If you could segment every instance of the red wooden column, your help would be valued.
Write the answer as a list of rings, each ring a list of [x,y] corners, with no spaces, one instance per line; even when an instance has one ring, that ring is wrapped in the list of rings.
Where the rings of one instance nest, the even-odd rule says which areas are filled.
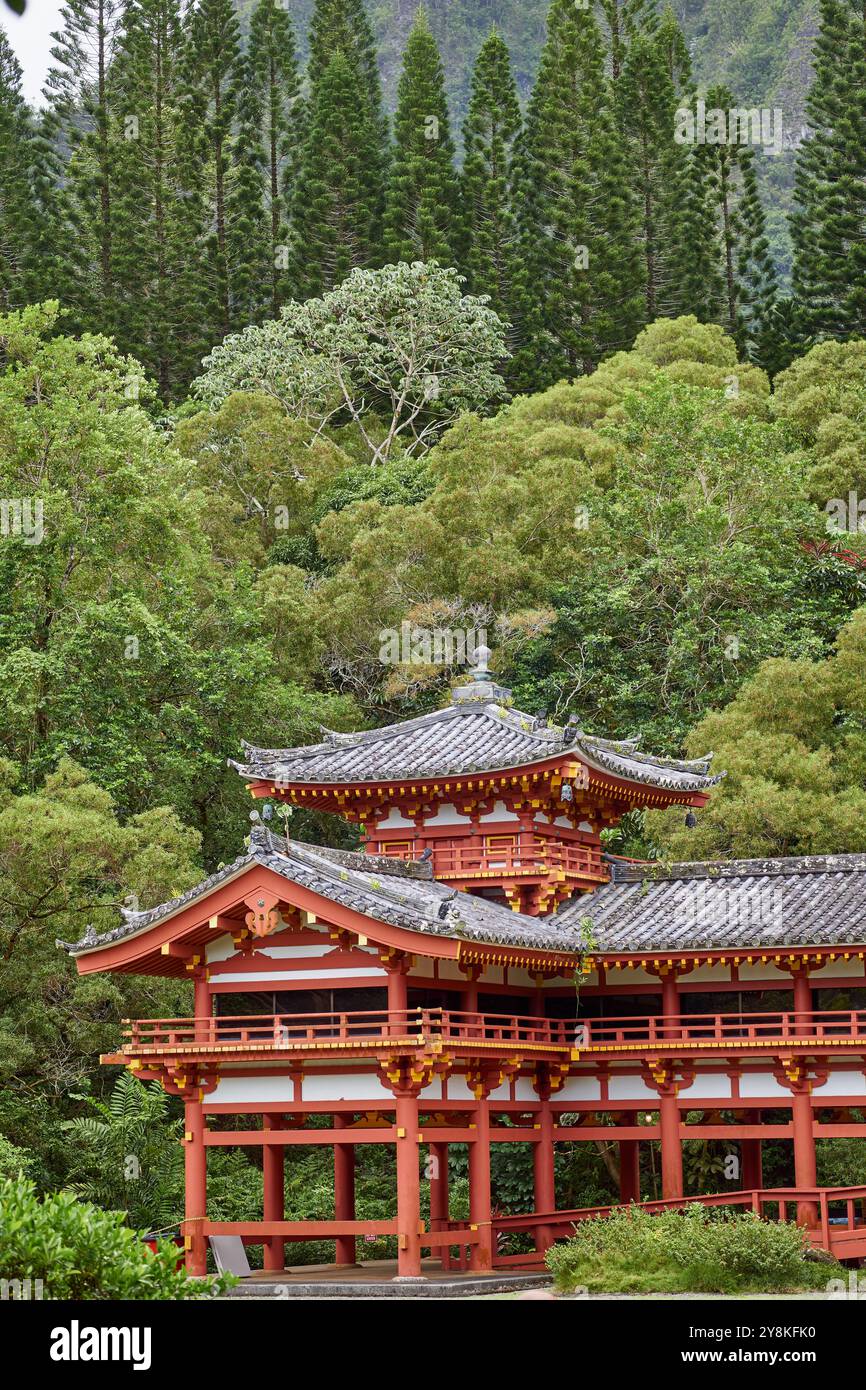
[[[352,1143],[336,1143],[334,1149],[335,1220],[355,1220],[355,1149]],[[335,1260],[338,1265],[354,1265],[356,1261],[356,1240],[353,1235],[336,1237]],[[335,1113],[333,1117],[334,1129],[343,1130],[348,1126],[349,1120],[345,1115]]]
[[[479,1100],[473,1114],[472,1124],[475,1130],[475,1140],[469,1144],[469,1193],[470,1225],[477,1228],[479,1235],[479,1243],[471,1247],[470,1268],[475,1271],[489,1271],[492,1267],[493,1250],[490,1145],[490,1123],[489,1104],[485,1094]]]
[[[211,998],[207,980],[206,968],[199,966],[193,971],[195,1034],[197,1041],[207,1041],[209,1037],[211,1010]]]
[[[538,1119],[539,1137],[533,1148],[534,1178],[534,1204],[536,1213],[556,1211],[555,1184],[554,1116],[551,1110],[549,1094],[542,1095]],[[550,1227],[538,1227],[536,1233],[536,1250],[543,1253],[555,1242]]]
[[[404,957],[397,957],[386,962],[388,1002],[389,1015],[402,1015],[398,1020],[389,1020],[388,1037],[402,1037],[406,1030],[406,1023],[403,1017],[408,1010],[408,980],[407,976],[408,964]]]
[[[794,1001],[794,1010],[796,1014],[807,1014],[813,1011],[813,997],[807,968],[793,971]]]
[[[679,1199],[684,1193],[683,1168],[679,1110],[677,1099],[679,1084],[676,1065],[669,1062],[659,1063],[650,1063],[652,1070],[646,1079],[652,1082],[659,1095],[659,1110],[663,1199]]]
[[[805,1079],[792,1089],[792,1106],[795,1182],[796,1188],[813,1188],[817,1185],[816,1153],[810,1090],[809,1083]],[[817,1223],[817,1208],[814,1202],[802,1202],[798,1204],[797,1217],[798,1225],[812,1226]]]
[[[638,1140],[621,1140],[619,1144],[620,1178],[620,1203],[627,1204],[632,1202],[639,1203],[641,1199],[640,1186],[640,1170],[639,1161],[640,1153]]]
[[[263,1144],[263,1220],[268,1221],[284,1221],[284,1147],[280,1145]],[[263,1240],[263,1262],[265,1270],[273,1272],[284,1270],[285,1262],[285,1242],[277,1236]],[[273,1128],[272,1117],[263,1113],[262,1120],[263,1131]]]
[[[741,1140],[741,1187],[745,1190],[757,1190],[763,1186],[762,1160],[762,1140],[754,1138]],[[760,1124],[762,1120],[762,1114],[759,1110],[751,1116],[749,1122],[753,1124]]]
[[[398,1277],[419,1277],[421,1273],[420,1223],[420,1183],[418,1137],[418,1100],[415,1090],[395,1090],[396,1120],[397,1214],[398,1236]]]
[[[185,1221],[186,1269],[190,1275],[203,1276],[206,1272],[206,1244],[203,1227],[206,1216],[207,1193],[206,1170],[206,1149],[204,1143],[204,1115],[200,1089],[185,1095],[185,1146],[184,1150],[185,1170]]]
[[[449,1218],[449,1189],[448,1144],[443,1142],[431,1142],[429,1148],[429,1190],[430,1212],[430,1230],[435,1232],[446,1229]],[[448,1248],[444,1247],[441,1252],[442,1269],[450,1269],[450,1256]]]
[[[678,1018],[680,1012],[680,999],[675,970],[671,969],[661,976],[662,990],[662,1016]],[[680,1029],[675,1026],[665,1027],[664,1032],[665,1037],[676,1039],[680,1036]]]

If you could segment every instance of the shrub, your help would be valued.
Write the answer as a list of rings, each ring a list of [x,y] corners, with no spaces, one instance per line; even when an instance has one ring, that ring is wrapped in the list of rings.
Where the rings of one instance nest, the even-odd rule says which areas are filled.
[[[107,1211],[79,1200],[71,1192],[62,1191],[40,1200],[31,1181],[22,1179],[0,1181],[0,1278],[7,1280],[41,1280],[46,1299],[94,1300],[99,1299],[136,1300],[177,1299],[212,1297],[234,1281],[223,1277],[206,1280],[193,1279],[175,1268],[179,1250],[172,1244],[160,1240],[156,1253],[151,1253],[132,1230],[124,1224],[124,1213]]]
[[[636,1206],[599,1219],[581,1221],[569,1241],[554,1246],[545,1257],[558,1287],[566,1292],[578,1286],[614,1292],[677,1291],[705,1292],[780,1291],[826,1282],[826,1270],[803,1261],[807,1242],[804,1230],[790,1223],[765,1221],[748,1212],[708,1208],[696,1203],[682,1210],[651,1214]]]

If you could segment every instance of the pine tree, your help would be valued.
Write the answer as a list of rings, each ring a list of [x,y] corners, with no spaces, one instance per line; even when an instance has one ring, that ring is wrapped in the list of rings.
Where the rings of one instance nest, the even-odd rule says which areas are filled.
[[[288,14],[278,0],[259,0],[251,21],[248,52],[253,81],[258,85],[263,114],[263,134],[266,157],[266,200],[269,219],[270,311],[276,317],[282,302],[291,294],[287,276],[288,217],[294,181],[297,176],[297,158],[303,135],[303,104],[300,99],[294,34]]]
[[[379,132],[370,115],[357,65],[339,49],[317,81],[311,96],[311,108],[292,205],[292,280],[299,298],[316,297],[341,282],[353,268],[375,265],[380,255],[380,195]]]
[[[602,29],[608,53],[611,73],[614,82],[618,82],[623,70],[630,45],[638,35],[653,32],[658,21],[654,0],[598,0],[598,6],[602,19]]]
[[[398,90],[398,102],[394,125],[394,146],[385,203],[384,236],[386,256],[395,262],[434,259],[446,265],[454,265],[459,241],[459,193],[441,59],[423,8],[420,8],[408,39]]]
[[[495,29],[482,44],[473,72],[469,108],[463,131],[465,157],[462,174],[462,188],[466,242],[463,260],[472,293],[489,295],[491,306],[505,322],[513,323],[517,246],[517,225],[512,200],[512,161],[514,146],[523,124],[508,48]]]
[[[664,9],[658,23],[656,34],[657,46],[663,54],[668,77],[678,97],[691,92],[693,87],[691,61],[687,42],[682,29],[669,3]]]
[[[722,305],[719,320],[744,352],[749,337],[757,332],[759,315],[766,315],[775,296],[775,274],[769,254],[763,209],[758,196],[754,167],[755,150],[732,139],[729,128],[724,139],[695,144],[692,155],[698,174],[705,177],[711,218],[710,230],[716,232],[721,255]],[[721,86],[710,89],[706,98],[707,111],[730,112],[736,105],[731,91]]]
[[[529,107],[519,161],[519,202],[521,225],[521,279],[519,293],[532,341],[516,367],[527,386],[593,370],[603,354],[630,343],[642,321],[641,265],[638,216],[627,165],[625,144],[615,114],[611,90],[604,71],[604,46],[593,13],[575,7],[570,0],[553,0],[548,18],[547,37]]]
[[[362,0],[316,0],[310,26],[308,79],[313,89],[324,74],[337,51],[341,51],[351,65],[356,66],[363,100],[367,106],[369,116],[382,142],[384,159],[384,144],[387,133],[387,121],[383,114],[381,86],[374,35]]]
[[[231,330],[232,318],[227,218],[227,189],[230,142],[234,118],[241,54],[239,29],[232,0],[199,0],[190,20],[190,42],[189,64],[191,99],[187,108],[192,118],[198,122],[209,152],[207,204],[213,229],[207,248],[209,265],[208,286],[213,302],[213,334],[222,338]]]
[[[854,0],[820,0],[821,25],[814,54],[814,79],[807,102],[808,136],[799,149],[795,182],[796,211],[792,219],[794,250],[793,290],[803,307],[806,332],[841,337],[866,335],[866,101],[866,11]]]
[[[162,397],[168,400],[188,382],[209,342],[206,301],[202,293],[204,224],[203,169],[188,112],[184,55],[185,38],[179,0],[128,0],[112,78],[118,109],[123,112],[112,125],[113,160],[116,171],[115,226],[116,331],[120,347],[138,357],[155,377]]]
[[[226,200],[228,274],[231,293],[231,327],[242,328],[260,318],[271,301],[273,286],[270,246],[270,221],[264,202],[265,178],[265,155],[262,143],[263,113],[259,87],[249,59],[245,57],[239,65],[239,77],[235,95],[236,129],[230,145],[229,172]]]
[[[634,37],[625,54],[617,91],[622,127],[631,146],[630,171],[640,213],[640,235],[644,268],[643,287],[646,320],[651,322],[676,302],[676,274],[673,262],[676,252],[676,223],[679,210],[678,195],[682,188],[687,152],[673,140],[677,96],[669,74],[664,49],[653,35],[640,34]]]
[[[33,132],[29,113],[21,93],[22,71],[3,30],[0,28],[0,301],[3,311],[22,306],[28,301],[36,250],[38,215],[30,177]]]
[[[51,138],[65,143],[73,153],[66,176],[68,205],[75,224],[75,251],[79,259],[78,283],[81,287],[80,311],[91,325],[106,333],[114,328],[113,203],[115,184],[111,140],[112,108],[110,76],[120,28],[120,0],[68,0],[60,12],[63,27],[52,35],[54,63],[48,72],[45,91],[51,106]]]

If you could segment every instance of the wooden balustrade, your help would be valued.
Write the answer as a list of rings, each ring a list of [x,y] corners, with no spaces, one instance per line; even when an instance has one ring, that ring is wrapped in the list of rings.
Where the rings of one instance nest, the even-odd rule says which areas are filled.
[[[520,1015],[418,1008],[413,1010],[235,1016],[125,1021],[124,1049],[169,1051],[175,1047],[244,1048],[289,1051],[310,1046],[333,1046],[436,1037],[451,1043],[492,1042],[510,1046],[533,1045],[560,1050],[627,1050],[675,1045],[678,1050],[693,1044],[755,1045],[763,1042],[852,1041],[866,1037],[866,1011],[849,1010],[806,1012],[652,1016],[611,1019],[563,1020]]]

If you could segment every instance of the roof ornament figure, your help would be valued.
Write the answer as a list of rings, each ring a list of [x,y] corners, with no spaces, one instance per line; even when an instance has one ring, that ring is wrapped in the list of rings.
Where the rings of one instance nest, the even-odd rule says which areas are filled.
[[[491,677],[489,670],[489,661],[492,654],[490,648],[481,643],[474,651],[472,661],[472,678],[469,684],[456,687],[452,692],[452,704],[458,707],[482,704],[506,706],[511,704],[512,698],[511,690],[498,685]]]

